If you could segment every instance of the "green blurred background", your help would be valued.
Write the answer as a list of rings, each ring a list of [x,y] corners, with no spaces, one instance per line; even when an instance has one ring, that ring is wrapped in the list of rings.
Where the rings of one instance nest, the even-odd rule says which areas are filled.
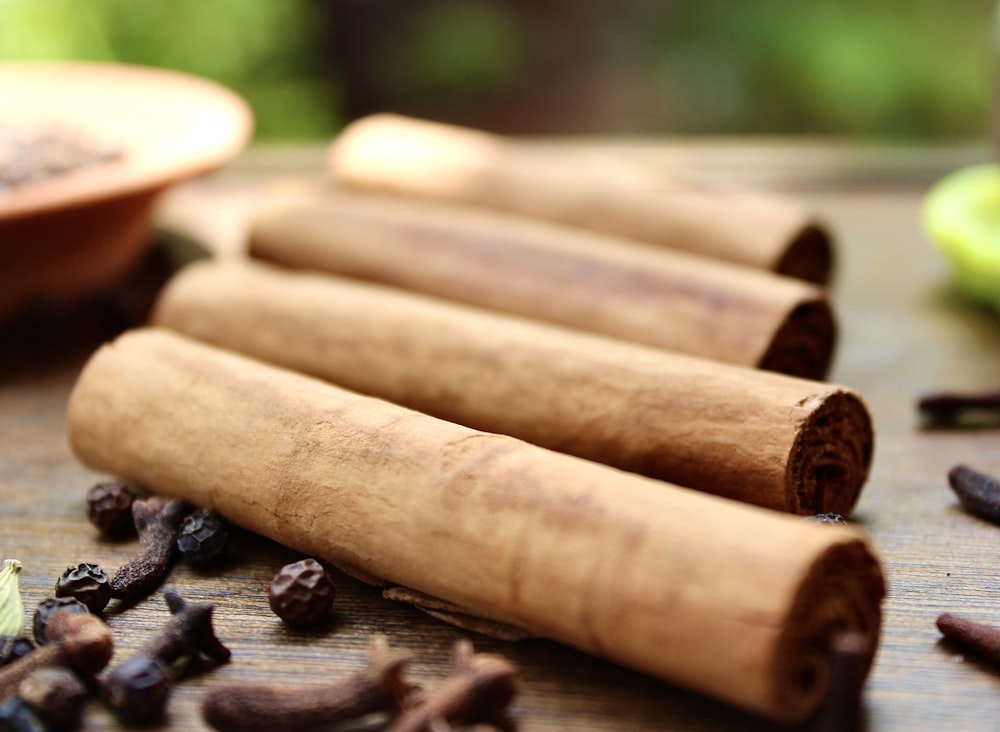
[[[162,66],[214,78],[244,95],[256,112],[258,141],[328,138],[353,117],[385,109],[502,132],[534,134],[758,134],[831,135],[892,142],[990,138],[992,134],[996,57],[993,0],[632,0],[67,0],[0,0],[0,59],[98,59]]]

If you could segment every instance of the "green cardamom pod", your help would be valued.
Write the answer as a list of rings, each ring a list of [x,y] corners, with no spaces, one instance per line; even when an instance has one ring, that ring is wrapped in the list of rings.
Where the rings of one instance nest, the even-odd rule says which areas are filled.
[[[23,632],[24,612],[19,586],[19,575],[22,568],[22,563],[14,559],[5,559],[0,570],[0,635],[20,636]]]

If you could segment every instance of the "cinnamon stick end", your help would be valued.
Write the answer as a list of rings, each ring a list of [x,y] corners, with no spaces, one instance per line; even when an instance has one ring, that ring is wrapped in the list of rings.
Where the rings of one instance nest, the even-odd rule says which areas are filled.
[[[830,281],[834,260],[834,251],[832,238],[823,226],[815,222],[808,222],[797,232],[774,269],[779,274],[794,277],[825,286]]]
[[[808,379],[821,380],[825,378],[832,360],[837,339],[837,326],[833,311],[827,300],[818,289],[814,297],[805,299],[793,308],[775,332],[767,349],[757,364],[759,368]]]
[[[861,397],[855,392],[844,389],[834,389],[828,393],[808,396],[799,403],[800,408],[813,408],[802,421],[786,467],[786,480],[789,508],[792,512],[804,515],[830,513],[849,516],[868,477],[874,450],[874,432],[871,417]]]

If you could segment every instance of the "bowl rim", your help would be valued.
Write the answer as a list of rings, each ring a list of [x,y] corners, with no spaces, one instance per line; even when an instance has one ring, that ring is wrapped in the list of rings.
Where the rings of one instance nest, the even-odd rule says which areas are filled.
[[[0,189],[0,222],[98,202],[155,189],[218,168],[241,152],[251,139],[254,123],[252,111],[246,101],[233,91],[216,82],[179,71],[114,62],[66,61],[0,62],[0,109],[4,110],[3,126],[13,127],[42,125],[51,120],[54,128],[74,128],[123,151],[119,157],[42,179]]]

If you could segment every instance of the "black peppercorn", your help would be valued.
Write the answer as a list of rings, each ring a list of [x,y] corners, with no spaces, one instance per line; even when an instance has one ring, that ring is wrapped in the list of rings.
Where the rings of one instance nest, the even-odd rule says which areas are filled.
[[[56,611],[64,609],[73,613],[89,614],[89,610],[85,604],[72,597],[50,597],[39,602],[33,616],[33,632],[35,643],[42,646],[45,642],[45,630],[50,619]]]
[[[117,481],[98,483],[91,488],[87,495],[87,519],[103,534],[110,537],[118,537],[130,535],[135,531],[132,515],[132,505],[136,497],[124,482]]]
[[[102,699],[115,716],[123,723],[139,725],[148,724],[161,718],[171,692],[171,680],[169,672],[165,665],[158,660],[147,655],[138,655],[127,660],[112,673],[102,684]]]
[[[200,509],[186,516],[181,525],[177,541],[177,546],[184,559],[193,566],[203,568],[217,564],[224,558],[228,544],[229,532],[225,523],[219,515],[207,509]]]
[[[29,638],[24,636],[4,635],[0,635],[0,666],[10,663],[20,658],[34,650],[34,645]]]
[[[303,626],[314,624],[329,612],[335,597],[334,585],[322,565],[314,559],[308,558],[282,567],[272,580],[268,588],[269,603],[272,610],[277,616],[290,625]]]
[[[111,597],[111,588],[108,577],[101,567],[95,564],[81,563],[75,566],[71,566],[66,569],[57,581],[55,587],[55,594],[56,598],[69,597],[74,598],[86,605],[90,613],[99,613],[109,604]]]

